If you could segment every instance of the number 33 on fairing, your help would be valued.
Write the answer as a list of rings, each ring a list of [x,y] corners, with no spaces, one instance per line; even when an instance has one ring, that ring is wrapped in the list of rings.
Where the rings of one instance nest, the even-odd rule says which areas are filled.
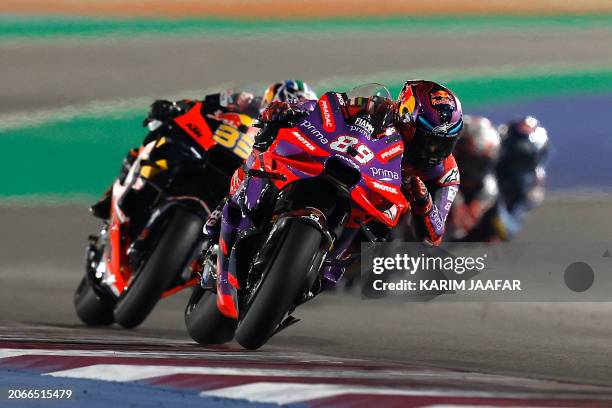
[[[241,114],[240,117],[242,123],[240,124],[248,127],[247,132],[241,132],[237,127],[227,123],[223,123],[218,126],[212,137],[214,141],[227,148],[240,157],[246,159],[251,152],[254,141],[254,136],[257,132],[256,128],[251,127],[252,119],[246,115]]]

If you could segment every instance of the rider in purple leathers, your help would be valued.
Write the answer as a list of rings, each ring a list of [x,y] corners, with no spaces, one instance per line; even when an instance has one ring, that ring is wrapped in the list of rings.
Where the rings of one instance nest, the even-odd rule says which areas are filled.
[[[444,234],[446,219],[459,185],[459,173],[452,152],[463,125],[461,105],[458,99],[450,90],[434,82],[418,80],[406,82],[396,103],[387,105],[385,109],[393,118],[393,124],[403,139],[402,189],[411,205],[413,224],[420,240],[436,245],[440,243]],[[220,311],[228,317],[237,318],[237,278],[228,272],[229,265],[236,260],[232,249],[236,231],[242,218],[239,208],[230,201],[224,207],[219,243],[217,304]],[[261,118],[264,127],[256,139],[253,154],[246,160],[253,160],[255,154],[268,148],[274,140],[279,129],[292,126],[310,111],[313,102],[296,103],[274,102],[263,111]],[[347,121],[372,108],[372,98],[356,98],[348,101],[345,114]],[[240,187],[245,173],[240,170],[235,173],[229,193],[234,194]]]
[[[418,240],[437,245],[441,242],[445,231],[446,220],[459,187],[460,180],[458,168],[452,153],[463,126],[461,102],[449,89],[435,82],[420,80],[406,81],[399,95],[396,105],[395,126],[404,139],[403,187],[411,206],[412,223]]]

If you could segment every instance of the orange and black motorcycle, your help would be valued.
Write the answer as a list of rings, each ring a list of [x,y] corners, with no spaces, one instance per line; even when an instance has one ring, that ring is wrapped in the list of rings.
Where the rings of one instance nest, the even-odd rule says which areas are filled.
[[[257,129],[253,127],[253,118],[245,114],[233,113],[207,113],[201,102],[197,102],[185,113],[175,118],[162,122],[156,120],[149,122],[149,142],[142,146],[127,175],[115,181],[112,187],[110,218],[103,226],[99,234],[90,236],[87,251],[85,274],[75,292],[74,303],[79,318],[88,325],[107,325],[115,322],[126,328],[136,327],[144,321],[161,298],[168,296],[196,283],[193,261],[200,252],[203,238],[202,228],[210,213],[227,194],[232,174],[243,162],[250,152]]]

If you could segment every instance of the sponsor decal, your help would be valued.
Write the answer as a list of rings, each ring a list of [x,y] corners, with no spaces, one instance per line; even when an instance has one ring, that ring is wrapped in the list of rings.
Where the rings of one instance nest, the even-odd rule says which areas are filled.
[[[449,212],[451,208],[458,191],[458,187],[452,186],[448,188],[448,194],[447,198],[448,200],[444,207],[445,211]]]
[[[226,113],[221,116],[221,118],[222,122],[228,125],[233,126],[237,128],[239,128],[242,123],[241,117],[240,114],[234,113]]]
[[[323,128],[328,133],[336,131],[336,127],[331,109],[330,102],[325,94],[318,102],[320,108],[322,120]]]
[[[383,184],[376,181],[373,181],[372,183],[374,188],[394,194],[397,194],[398,192],[396,188],[394,187]]]
[[[291,133],[307,148],[311,151],[315,151],[317,149],[316,148],[309,140],[304,137],[301,133],[295,131]]]
[[[365,129],[362,128],[354,125],[350,125],[349,128],[350,132],[354,133],[358,133],[362,135],[367,138],[370,138],[370,136]]]
[[[454,104],[450,97],[449,93],[443,90],[440,90],[435,92],[430,95],[431,104],[434,106],[439,105],[449,105],[454,106]]]
[[[383,212],[384,215],[391,220],[395,219],[396,215],[397,217],[398,210],[396,205],[394,203],[390,208],[384,211]]]
[[[363,118],[358,117],[355,121],[355,125],[361,128],[366,131],[368,136],[372,134],[374,130],[374,128],[371,124],[370,122]]]
[[[434,232],[437,234],[437,232],[442,230],[444,226],[443,227],[443,222],[439,214],[438,210],[434,205],[431,212],[427,216],[431,222],[435,230]]]
[[[412,86],[408,86],[403,93],[401,101],[398,109],[400,117],[411,117],[415,109],[416,101],[412,91]]]
[[[459,171],[457,167],[455,167],[451,169],[440,178],[440,183],[444,185],[447,184],[454,183],[458,183],[460,180],[460,176]]]
[[[373,177],[375,177],[392,180],[399,180],[399,174],[400,173],[389,170],[375,167],[371,167],[370,170],[372,174]]]
[[[202,133],[198,126],[190,122],[185,125],[185,126],[194,133],[197,137],[201,137],[202,135]]]
[[[387,162],[398,156],[402,154],[403,150],[403,143],[400,142],[378,153],[378,158],[383,162]]]
[[[306,129],[310,134],[313,137],[317,139],[323,144],[328,144],[329,140],[324,136],[320,130],[316,128],[316,126],[309,121],[308,120],[305,120],[299,124]]]
[[[359,169],[359,165],[356,163],[350,158],[343,155],[337,154],[335,154],[334,157],[340,158],[348,163],[353,167],[357,169]]]
[[[437,133],[446,133],[454,124],[450,122],[449,123],[443,124],[436,127],[432,129],[432,132]]]
[[[345,101],[343,95],[339,93],[335,93],[337,99],[339,104],[343,106],[345,106]]]

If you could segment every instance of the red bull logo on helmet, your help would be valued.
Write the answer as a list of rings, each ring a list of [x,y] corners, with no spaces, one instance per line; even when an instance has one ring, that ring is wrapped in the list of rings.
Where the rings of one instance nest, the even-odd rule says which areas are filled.
[[[454,106],[453,100],[448,92],[443,90],[439,90],[435,92],[434,92],[430,95],[431,103],[433,106],[440,105],[449,105]]]

